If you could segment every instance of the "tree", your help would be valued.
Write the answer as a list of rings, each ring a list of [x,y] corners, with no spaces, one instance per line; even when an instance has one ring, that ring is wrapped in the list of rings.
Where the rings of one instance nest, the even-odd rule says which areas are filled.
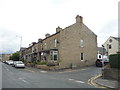
[[[9,59],[15,61],[19,61],[20,54],[18,53],[20,52],[15,52],[17,53],[13,53],[12,56],[9,57]]]

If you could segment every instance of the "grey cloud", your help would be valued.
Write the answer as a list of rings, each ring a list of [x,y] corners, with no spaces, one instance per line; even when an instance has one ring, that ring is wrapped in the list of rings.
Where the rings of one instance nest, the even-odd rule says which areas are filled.
[[[20,43],[19,38],[16,37],[17,33],[14,32],[9,30],[3,29],[0,28],[0,54],[3,53],[12,53],[16,51],[17,50],[19,50],[19,41]]]
[[[107,36],[113,35],[117,35],[118,33],[118,20],[113,20],[111,21],[110,21],[103,26],[99,32],[99,34],[103,35],[101,36],[106,35],[104,36],[108,35]]]

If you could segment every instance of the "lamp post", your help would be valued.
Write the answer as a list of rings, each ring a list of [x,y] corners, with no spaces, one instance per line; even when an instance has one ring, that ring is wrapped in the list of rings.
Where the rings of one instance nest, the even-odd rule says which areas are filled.
[[[20,38],[20,44],[19,55],[19,61],[20,59],[20,55],[21,57],[20,52],[22,45],[22,36],[17,36],[19,35],[15,36]]]
[[[102,71],[102,75],[104,79],[104,62],[103,58],[104,52],[104,45],[102,45],[102,67],[103,65]]]
[[[102,45],[102,55],[103,67],[104,69],[104,58],[103,60],[104,52],[104,45]]]
[[[22,46],[22,36],[17,36],[19,35],[15,36],[20,38],[20,50]]]

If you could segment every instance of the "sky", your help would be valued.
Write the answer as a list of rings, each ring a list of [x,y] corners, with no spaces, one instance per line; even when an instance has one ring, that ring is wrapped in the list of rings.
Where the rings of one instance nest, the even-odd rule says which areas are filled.
[[[100,46],[111,36],[118,36],[118,1],[120,0],[0,0],[0,53],[12,53],[19,50],[20,49],[20,45],[22,45],[22,47],[28,47],[30,43],[35,42],[37,42],[39,38],[40,38],[44,39],[46,33],[54,34],[56,32],[56,28],[59,26],[64,29],[66,27],[71,25],[75,23],[75,18],[78,14],[79,15],[83,17],[83,23],[97,35],[98,46]]]

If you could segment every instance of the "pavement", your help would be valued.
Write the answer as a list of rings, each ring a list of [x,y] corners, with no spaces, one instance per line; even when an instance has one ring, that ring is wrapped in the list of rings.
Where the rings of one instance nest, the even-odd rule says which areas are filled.
[[[120,87],[119,88],[118,87],[120,85],[120,82],[118,83],[118,81],[115,80],[108,80],[108,79],[104,79],[101,76],[97,78],[94,81],[96,84],[98,84],[98,85],[109,89],[117,89],[117,90],[120,90]],[[119,84],[119,85],[118,84]]]

